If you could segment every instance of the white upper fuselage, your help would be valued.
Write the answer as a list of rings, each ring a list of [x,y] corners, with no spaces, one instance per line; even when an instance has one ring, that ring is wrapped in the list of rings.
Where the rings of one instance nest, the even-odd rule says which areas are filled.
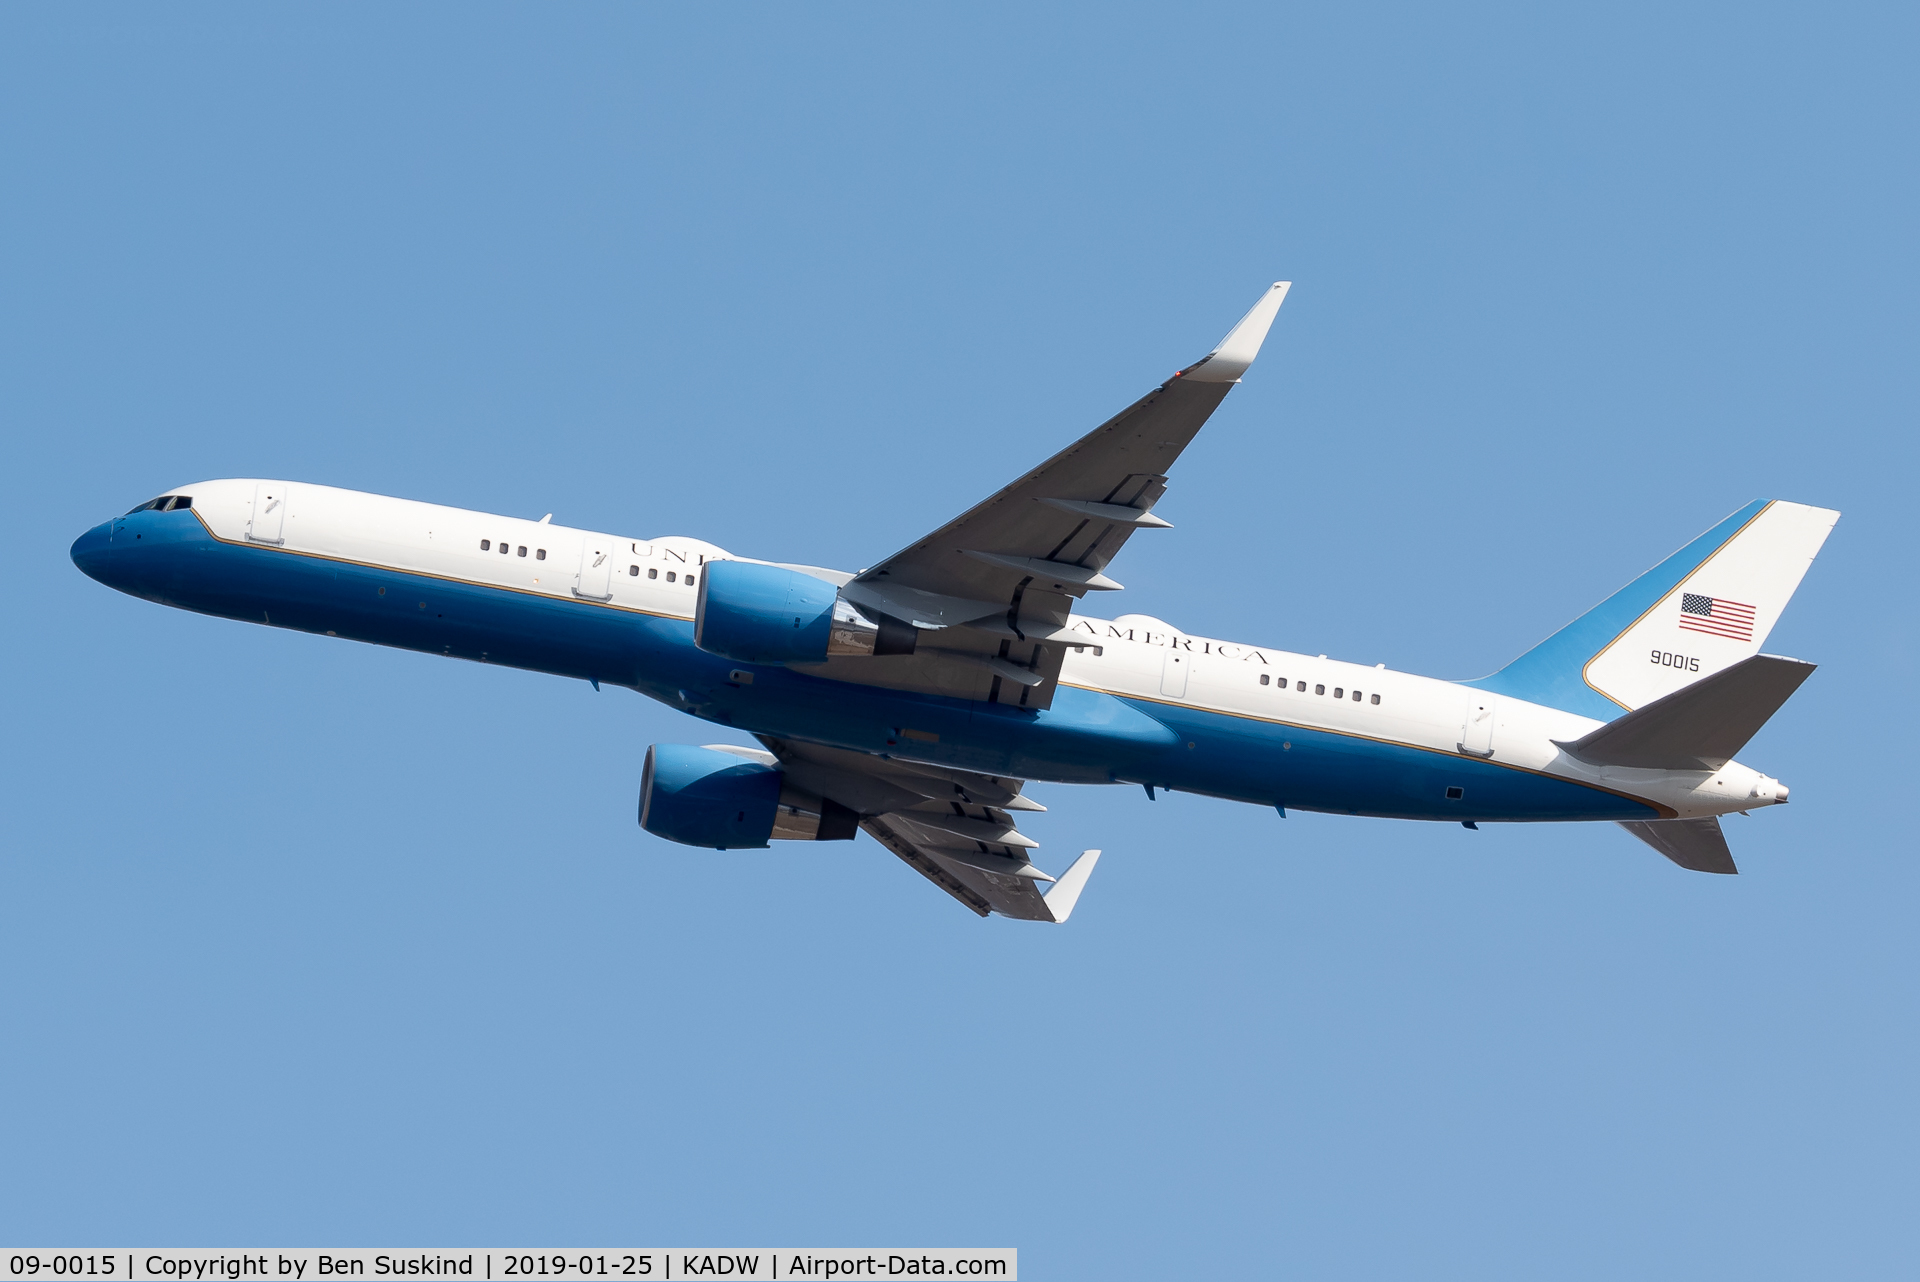
[[[1594,766],[1574,758],[1553,742],[1576,740],[1602,723],[1586,717],[1442,680],[1267,647],[1195,637],[1148,615],[1125,615],[1109,620],[1074,614],[1071,629],[1086,636],[1085,648],[1068,650],[1060,683],[1143,701],[1171,704],[1284,726],[1290,725],[1443,753],[1458,753],[1639,798],[1671,818],[1707,817],[1768,805],[1784,792],[1774,780],[1735,762],[1717,771],[1667,771]],[[259,481],[236,478],[180,487],[215,538],[284,551],[677,619],[694,618],[698,575],[705,561],[735,559],[714,544],[683,537],[632,538],[317,485],[284,484],[284,509],[271,529],[251,529]]]

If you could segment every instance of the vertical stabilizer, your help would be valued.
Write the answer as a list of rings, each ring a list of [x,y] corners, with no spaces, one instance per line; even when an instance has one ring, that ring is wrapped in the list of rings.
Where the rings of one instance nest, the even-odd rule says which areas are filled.
[[[1758,501],[1737,512],[1496,673],[1466,685],[1604,720],[1644,705],[1757,654],[1837,520],[1836,511],[1782,501]]]

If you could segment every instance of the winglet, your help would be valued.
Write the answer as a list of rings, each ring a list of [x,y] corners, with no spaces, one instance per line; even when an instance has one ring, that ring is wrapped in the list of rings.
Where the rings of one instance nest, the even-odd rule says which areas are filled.
[[[1044,901],[1055,923],[1063,923],[1067,921],[1102,852],[1098,849],[1091,849],[1084,852],[1044,895]]]
[[[1278,310],[1287,294],[1291,282],[1276,282],[1206,358],[1181,372],[1181,377],[1200,382],[1235,382],[1254,363]]]

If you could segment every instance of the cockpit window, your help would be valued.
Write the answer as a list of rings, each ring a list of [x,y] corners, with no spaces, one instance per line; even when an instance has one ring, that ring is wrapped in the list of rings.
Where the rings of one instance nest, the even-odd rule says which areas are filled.
[[[170,510],[175,511],[188,510],[191,508],[192,500],[190,496],[177,496],[173,502]]]
[[[175,496],[169,495],[154,499],[140,505],[130,511],[127,515],[150,510],[161,511],[190,509],[192,501],[190,496]]]

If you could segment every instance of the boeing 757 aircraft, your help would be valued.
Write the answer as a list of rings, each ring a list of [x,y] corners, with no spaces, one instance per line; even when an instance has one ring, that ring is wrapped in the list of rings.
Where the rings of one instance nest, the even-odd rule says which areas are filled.
[[[852,840],[861,829],[976,914],[1065,922],[1100,853],[1089,849],[1057,880],[1037,868],[1015,816],[1044,808],[1021,793],[1027,780],[1178,790],[1277,808],[1452,822],[1613,821],[1685,869],[1735,873],[1718,816],[1787,802],[1785,785],[1733,759],[1815,666],[1759,651],[1839,515],[1832,510],[1764,499],[1744,507],[1491,676],[1458,683],[1188,633],[1151,615],[1082,613],[1086,597],[1122,588],[1108,573],[1129,537],[1172,528],[1156,511],[1173,464],[1255,359],[1289,287],[1275,283],[1213,351],[1015,482],[907,547],[857,573],[743,557],[692,537],[633,538],[297,482],[235,478],[181,486],[81,535],[71,557],[91,578],[146,600],[223,617],[627,687],[704,720],[752,735],[761,747],[652,745],[640,781],[639,825],[654,835],[698,848],[760,848],[775,840]]]

